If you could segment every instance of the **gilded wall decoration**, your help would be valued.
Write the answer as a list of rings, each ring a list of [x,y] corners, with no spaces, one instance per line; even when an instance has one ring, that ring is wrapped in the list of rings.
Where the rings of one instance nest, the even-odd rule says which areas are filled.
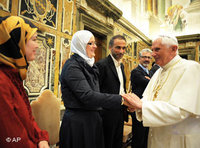
[[[54,87],[55,74],[56,60],[56,51],[57,50],[53,49],[51,51],[50,63],[50,67],[49,70],[50,74],[49,89],[53,91],[54,91],[55,88]]]
[[[130,92],[131,88],[130,90],[130,76],[132,68],[133,58],[131,56],[125,55],[124,56],[122,60],[123,63],[125,68],[124,67],[124,71],[126,76],[126,86],[127,90],[125,91]]]
[[[33,97],[38,96],[44,89],[48,89],[53,90],[54,88],[54,80],[55,56],[55,36],[46,33],[44,34],[39,34],[38,36],[38,40],[39,48],[36,53],[36,59],[30,63],[28,72],[26,80],[24,82],[24,86],[28,93],[31,99],[31,97]]]
[[[134,39],[125,33],[123,33],[123,36],[126,38],[127,46],[125,54],[123,57],[122,61],[124,65],[125,68],[124,69],[126,77],[127,80],[126,85],[127,90],[125,91],[129,92],[131,91],[130,84],[130,76],[132,68],[133,64],[132,66],[133,61],[133,57],[134,45],[131,41]]]
[[[129,56],[133,56],[133,47],[134,47],[132,43],[130,41],[133,39],[131,37],[124,33],[123,34],[123,35],[126,39],[127,44],[128,42],[125,54]]]
[[[142,49],[146,48],[150,48],[150,46],[149,46],[143,42],[142,41],[138,41],[137,44],[137,55],[140,55],[138,54]]]
[[[200,45],[198,47],[197,55],[198,55],[197,61],[200,63]],[[200,44],[200,43],[199,43]]]
[[[28,18],[36,21],[54,28],[57,28],[57,9],[58,11],[57,4],[57,0],[20,0],[19,3],[20,4],[19,7],[20,7],[19,10],[20,10],[19,15],[21,15]]]
[[[63,0],[63,15],[62,28],[62,32],[64,32],[70,35],[72,35],[73,31],[72,33],[73,29],[73,21],[74,5],[74,1],[72,0]]]
[[[135,59],[137,56],[137,42],[135,41],[132,43],[134,47],[133,46],[134,51],[133,55]]]
[[[1,0],[0,3],[0,9],[5,10],[3,11],[11,12],[12,4],[12,0]]]
[[[69,58],[71,54],[70,49],[70,43],[71,41],[65,38],[61,38],[61,45],[60,60],[60,71],[61,73],[62,67],[67,59]]]
[[[128,43],[126,50],[126,53],[127,55],[132,57],[133,56],[133,52],[134,48],[133,43]]]
[[[61,44],[60,59],[60,73],[61,75],[62,68],[65,62],[70,56],[71,55],[70,48],[70,43],[71,41],[65,38],[61,38]],[[60,81],[59,83],[58,90],[58,97],[61,98]]]

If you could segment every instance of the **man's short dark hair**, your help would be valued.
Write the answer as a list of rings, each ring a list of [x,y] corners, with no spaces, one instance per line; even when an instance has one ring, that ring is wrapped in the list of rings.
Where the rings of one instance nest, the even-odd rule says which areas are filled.
[[[114,43],[115,38],[116,39],[120,39],[125,40],[126,43],[126,40],[124,36],[120,35],[116,35],[112,37],[109,43],[109,47],[113,47]]]

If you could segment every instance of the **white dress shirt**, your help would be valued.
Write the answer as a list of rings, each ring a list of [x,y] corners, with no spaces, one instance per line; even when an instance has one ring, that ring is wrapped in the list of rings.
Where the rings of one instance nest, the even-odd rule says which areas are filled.
[[[123,76],[121,68],[121,61],[118,62],[114,57],[110,54],[115,66],[118,76],[120,83],[120,89],[119,94],[124,94],[125,93],[124,88],[124,83]]]

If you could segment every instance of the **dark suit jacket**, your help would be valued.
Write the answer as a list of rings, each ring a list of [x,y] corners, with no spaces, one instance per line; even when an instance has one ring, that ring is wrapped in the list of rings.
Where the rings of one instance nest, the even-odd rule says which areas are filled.
[[[111,56],[109,54],[109,56],[97,62],[96,64],[99,69],[100,76],[99,77],[100,88],[100,92],[114,94],[119,94],[120,88],[120,83],[116,69],[113,61]],[[122,73],[123,75],[124,85],[124,89],[126,92],[126,79],[124,71],[124,67],[122,63],[121,65]],[[124,109],[124,120],[127,121],[128,119],[128,115],[126,109]]]
[[[137,67],[131,71],[131,78],[132,92],[136,94],[138,97],[142,98],[142,95],[149,81],[149,80],[144,77],[146,76],[151,77],[151,73],[149,76],[138,64],[138,67]]]
[[[151,75],[153,76],[153,74],[161,67],[159,65],[155,64],[154,64],[150,70]]]

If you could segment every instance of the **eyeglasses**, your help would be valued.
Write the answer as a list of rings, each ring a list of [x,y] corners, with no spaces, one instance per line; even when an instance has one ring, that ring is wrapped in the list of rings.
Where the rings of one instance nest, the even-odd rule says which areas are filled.
[[[90,42],[86,44],[90,45],[97,45],[97,43],[95,42]]]
[[[144,59],[148,58],[146,59],[153,59],[151,57],[147,56],[141,56],[141,58],[146,58]]]

